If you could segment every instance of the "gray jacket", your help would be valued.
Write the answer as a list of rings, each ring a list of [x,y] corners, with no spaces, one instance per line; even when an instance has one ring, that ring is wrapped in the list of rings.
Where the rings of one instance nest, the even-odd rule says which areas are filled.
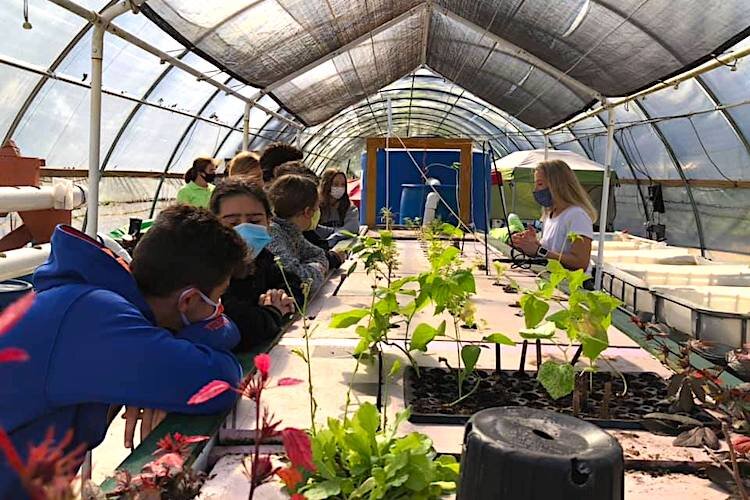
[[[348,238],[339,232],[343,230],[356,234],[359,232],[359,213],[357,207],[351,203],[342,222],[338,210],[332,207],[321,208],[321,212],[320,223],[316,229],[316,233],[321,237],[329,240],[335,240],[331,247],[335,242]]]
[[[272,240],[267,248],[280,259],[283,268],[298,276],[301,281],[311,280],[313,289],[319,288],[324,282],[329,266],[325,251],[309,242],[304,237],[301,231],[292,223],[285,219],[273,217],[269,229]]]

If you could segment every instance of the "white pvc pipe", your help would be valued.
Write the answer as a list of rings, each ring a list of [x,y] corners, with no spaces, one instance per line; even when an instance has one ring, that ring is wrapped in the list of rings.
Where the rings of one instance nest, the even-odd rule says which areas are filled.
[[[58,209],[71,210],[80,206],[86,202],[85,190],[71,184],[57,183],[53,186],[46,186],[39,188],[26,186],[18,187],[0,187],[0,213],[50,209]]]
[[[603,179],[601,202],[599,217],[599,233],[596,264],[595,289],[599,290],[601,287],[604,259],[604,244],[607,225],[610,183],[611,179],[611,167],[614,145],[615,112],[614,107],[609,107],[608,112],[607,141],[605,155],[605,167]]]
[[[101,119],[102,85],[103,42],[105,30],[100,22],[94,22],[93,27],[91,54],[91,77],[90,108],[88,186],[89,199],[86,223],[86,234],[92,237],[96,236],[98,229],[98,211],[100,168],[100,141]]]
[[[393,210],[390,204],[390,173],[389,150],[389,140],[392,134],[393,127],[391,99],[389,95],[387,98],[387,128],[386,137],[385,160],[386,180],[385,185],[386,189],[385,196],[385,205],[389,210]]]
[[[21,277],[33,273],[36,268],[48,259],[50,251],[50,244],[44,244],[37,247],[27,247],[19,249],[7,251],[0,253],[0,281]]]

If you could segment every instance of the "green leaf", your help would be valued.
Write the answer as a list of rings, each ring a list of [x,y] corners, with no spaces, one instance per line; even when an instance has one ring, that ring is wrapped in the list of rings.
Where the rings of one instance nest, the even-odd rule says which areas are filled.
[[[299,357],[304,361],[307,363],[307,359],[305,353],[299,348],[293,348],[291,351],[291,352]]]
[[[592,323],[584,323],[583,330],[579,332],[579,336],[578,336],[583,348],[583,355],[593,361],[609,346],[606,328]]]
[[[526,328],[534,328],[542,321],[549,310],[550,305],[531,294],[525,294],[519,301],[523,311]]]
[[[568,284],[570,293],[574,292],[581,288],[584,282],[590,278],[583,270],[579,269],[575,271],[568,274]]]
[[[562,330],[566,330],[570,323],[570,311],[564,309],[557,312],[547,316],[546,320],[555,324],[556,327]]]
[[[398,358],[393,363],[390,369],[388,374],[388,378],[392,378],[396,376],[396,374],[400,371],[401,367],[401,362]]]
[[[508,337],[500,333],[494,333],[490,335],[483,338],[483,342],[488,342],[497,344],[501,344],[511,346],[515,346],[515,342]]]
[[[443,321],[439,327],[435,328],[428,324],[424,323],[420,324],[414,329],[409,347],[409,351],[418,350],[423,352],[427,352],[427,345],[437,336],[444,334],[445,328],[445,321]]]
[[[380,424],[380,416],[377,409],[373,404],[367,402],[362,404],[356,413],[353,422],[353,427],[357,427],[360,428],[366,432],[368,436],[374,436],[376,433]]]
[[[528,329],[520,330],[519,334],[522,338],[530,340],[533,339],[551,339],[555,335],[556,331],[556,325],[551,322],[547,321],[535,327]]]
[[[481,347],[474,345],[465,345],[461,350],[461,357],[463,361],[464,365],[464,373],[468,374],[472,372],[476,366],[478,360],[481,353]]]
[[[312,484],[309,488],[304,490],[304,495],[307,500],[323,500],[338,495],[341,491],[341,483],[339,479],[332,479]]]
[[[439,257],[433,264],[433,269],[440,269],[445,267],[449,264],[460,254],[460,250],[456,247],[450,246],[445,249]]]
[[[464,292],[472,294],[476,293],[475,279],[471,271],[466,269],[462,269],[455,272],[453,276],[457,284],[459,289]]]
[[[568,363],[561,363],[549,360],[543,363],[538,372],[537,378],[553,399],[558,399],[573,392],[575,379],[575,369]]]
[[[329,326],[332,328],[346,328],[359,322],[363,318],[370,314],[370,309],[355,309],[337,314],[333,316]]]

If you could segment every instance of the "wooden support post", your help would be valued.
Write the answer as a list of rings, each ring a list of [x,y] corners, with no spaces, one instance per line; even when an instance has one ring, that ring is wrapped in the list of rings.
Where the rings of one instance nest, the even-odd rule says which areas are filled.
[[[469,143],[461,146],[460,151],[459,191],[459,201],[458,199],[459,216],[462,222],[468,227],[471,221],[471,205],[472,183],[472,145]]]
[[[377,151],[380,141],[376,138],[367,138],[367,174],[366,213],[366,224],[369,228],[374,229],[377,223],[376,194],[377,196]]]

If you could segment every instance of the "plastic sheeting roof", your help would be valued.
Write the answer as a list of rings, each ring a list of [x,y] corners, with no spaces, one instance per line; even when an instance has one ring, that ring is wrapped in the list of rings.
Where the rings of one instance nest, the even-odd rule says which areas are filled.
[[[474,0],[238,0],[219,2],[172,0],[149,0],[145,13],[179,39],[238,78],[270,93],[308,125],[318,124],[423,64],[478,96],[537,128],[551,127],[588,106],[596,97],[628,95],[721,52],[750,33],[750,10],[744,0],[713,1],[709,7],[704,0],[659,1],[655,0],[524,0],[502,1]]]

